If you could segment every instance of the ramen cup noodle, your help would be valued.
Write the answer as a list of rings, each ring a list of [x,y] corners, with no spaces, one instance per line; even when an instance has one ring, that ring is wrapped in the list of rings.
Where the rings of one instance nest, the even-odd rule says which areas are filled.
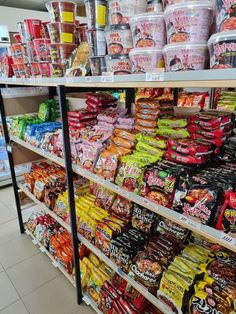
[[[159,49],[154,47],[155,48],[136,48],[131,50],[129,54],[132,66],[132,73],[139,74],[145,73],[148,72],[155,72],[157,69],[164,68],[164,61],[163,57],[162,50]]]
[[[115,75],[119,75],[130,74],[131,72],[131,61],[130,63],[129,55],[125,54],[127,55],[108,55],[105,57],[106,65],[107,72],[111,72]]]
[[[229,31],[225,32],[217,33],[211,36],[208,42],[208,46],[210,55],[210,68],[213,69],[221,69],[236,68],[236,31]]]
[[[176,71],[199,70],[205,69],[207,67],[209,58],[208,57],[208,53],[207,44],[204,42],[200,42],[198,43],[178,43],[166,45],[163,50],[166,71],[174,72]]]
[[[167,7],[164,13],[164,17],[166,26],[167,36],[167,43],[184,42],[193,42],[206,41],[208,40],[213,20],[213,6],[208,2],[204,2],[202,1],[197,3],[195,2],[189,2],[172,5]]]
[[[236,0],[217,0],[215,1],[216,7],[216,30],[217,32],[226,31],[236,30]]]
[[[133,47],[133,42],[130,28],[129,24],[120,25],[118,24],[114,24],[116,25],[111,25],[106,27],[105,30],[105,36],[107,45],[108,53],[109,55],[120,54],[128,54],[129,52]]]
[[[166,35],[165,28],[164,17],[163,13],[143,13],[132,18],[131,18],[130,22],[133,40],[134,48],[156,47],[161,50],[166,43]]]

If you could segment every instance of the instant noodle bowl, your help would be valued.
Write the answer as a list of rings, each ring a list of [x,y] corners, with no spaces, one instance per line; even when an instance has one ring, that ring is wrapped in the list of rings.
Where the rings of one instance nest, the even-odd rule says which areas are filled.
[[[111,25],[106,27],[105,31],[105,35],[107,44],[108,53],[109,55],[120,54],[127,54],[133,48],[133,44],[131,32],[129,24],[119,25],[120,24]]]
[[[49,31],[51,42],[52,43],[59,43],[63,44],[66,43],[70,44],[74,44],[75,38],[75,24],[65,23],[49,23],[47,26]]]
[[[51,1],[53,2],[48,2],[46,5],[47,10],[48,10],[51,23],[57,22],[68,23],[74,23],[75,21],[76,14],[77,10],[77,4],[73,2],[71,2],[65,1],[67,2]]]
[[[145,12],[146,6],[146,0],[133,0],[131,4],[129,0],[109,0],[108,3],[109,24],[125,24],[129,23],[131,17],[136,16],[134,15],[139,14]]]
[[[50,38],[48,29],[47,24],[48,26],[49,22],[42,22],[42,37],[46,39],[49,39]]]
[[[236,0],[217,0],[215,1],[216,5],[216,31],[220,32],[221,31],[227,31],[236,30]]]
[[[189,0],[162,0],[163,7],[166,8],[167,6],[176,4],[181,3],[189,2]],[[199,0],[191,0],[191,2],[196,2],[196,4]],[[210,3],[212,1],[210,0],[206,0],[206,2]]]
[[[20,75],[17,64],[12,64],[12,66],[13,72],[15,77],[18,78],[20,77]]]
[[[90,57],[90,65],[92,76],[97,76],[102,75],[103,72],[106,72],[106,66],[105,57],[103,56],[93,56],[95,57]]]
[[[165,62],[165,66],[167,71],[176,71],[197,70],[201,70],[206,68],[208,64],[208,51],[206,42],[200,43],[182,43],[170,44],[164,47],[163,52]]]
[[[23,22],[18,22],[17,24],[17,28],[21,38],[21,43],[26,43],[26,36],[25,23]]]
[[[107,1],[103,0],[85,0],[85,4],[86,14],[88,22],[88,27],[89,29],[100,28],[105,28],[105,27],[107,23]]]
[[[17,64],[17,67],[19,74],[20,77],[30,77],[31,75],[31,68],[27,65],[22,63],[18,63],[20,64]]]
[[[41,75],[39,63],[38,62],[34,62],[30,64],[31,68],[32,77],[33,76],[35,77]]]
[[[89,44],[90,56],[105,56],[106,52],[106,48],[105,33],[103,29],[93,29],[87,31],[88,43]]]
[[[204,2],[197,2],[199,3],[191,2],[187,2],[170,6],[165,10],[164,15],[165,22],[166,26],[167,36],[167,42],[170,43],[178,42],[201,41],[207,41],[209,37],[210,29],[212,24],[213,18],[213,10],[212,6],[208,3]]]
[[[105,57],[106,63],[107,72],[113,72],[115,76],[116,75],[130,74],[131,72],[131,62],[129,58],[129,55],[125,54],[127,55],[113,55],[109,56],[109,55]]]
[[[88,25],[85,23],[81,24],[79,25],[81,26],[76,27],[76,32],[77,42],[80,43],[84,41],[87,41],[87,35]]]
[[[162,50],[155,48],[135,48],[137,49],[132,49],[129,54],[130,59],[132,64],[132,73],[140,74],[148,72],[154,72],[159,68],[163,68],[164,66],[164,62],[163,57]]]
[[[40,71],[41,76],[44,77],[50,77],[51,75],[50,63],[48,62],[40,62],[42,63],[38,63]]]
[[[160,49],[166,44],[165,28],[164,21],[163,13],[144,13],[131,18],[130,22],[131,26],[133,41],[135,48],[156,47]]]
[[[65,75],[66,69],[66,65],[60,64],[51,64],[51,76],[54,77],[58,78],[59,77],[64,77]]]
[[[33,42],[35,51],[37,56],[38,61],[49,61],[50,57],[50,53],[49,49],[50,39],[35,39]]]
[[[26,41],[31,41],[37,38],[41,38],[42,36],[41,32],[42,24],[41,20],[35,19],[28,19],[24,20],[25,27]]]
[[[157,12],[155,13],[163,12],[163,5],[161,0],[149,0],[147,1],[146,12]]]
[[[36,52],[33,41],[28,41],[30,42],[27,42],[26,46],[28,58],[30,62],[37,62],[38,60]]]
[[[67,62],[75,48],[76,48],[76,45],[70,44],[51,44],[50,46],[50,50],[51,62],[54,63],[67,63]]]
[[[229,31],[227,32],[217,33],[211,36],[208,42],[208,46],[210,54],[210,68],[213,69],[219,69],[236,68],[236,32],[234,31]]]

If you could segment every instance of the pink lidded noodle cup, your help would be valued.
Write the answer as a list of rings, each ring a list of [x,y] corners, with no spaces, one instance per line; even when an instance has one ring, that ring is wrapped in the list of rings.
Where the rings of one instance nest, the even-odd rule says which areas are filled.
[[[129,55],[111,55],[110,57],[108,54],[105,58],[106,64],[107,72],[111,72],[115,75],[118,75],[131,74],[131,63],[129,57]]]
[[[163,51],[165,62],[166,71],[174,72],[177,71],[198,70],[207,69],[209,59],[208,56],[207,44],[204,41],[199,43],[182,43],[170,44],[164,47]]]
[[[208,40],[213,20],[213,8],[211,4],[204,2],[187,2],[174,5],[168,6],[164,13],[164,17],[166,26],[167,36],[167,43],[183,42],[204,41]]]
[[[161,0],[149,0],[147,1],[146,12],[154,12],[158,13],[163,12],[163,5]]]
[[[134,47],[137,48],[141,48],[156,47],[160,49],[166,44],[165,27],[163,13],[145,13],[132,17],[130,21],[133,39]]]
[[[74,44],[75,40],[75,24],[65,23],[50,23],[47,25],[50,36],[51,41],[52,45],[53,43],[64,44],[64,43],[69,44]]]
[[[114,25],[106,26],[105,33],[106,40],[108,52],[109,55],[120,54],[128,54],[129,52],[133,47],[133,43],[132,36],[129,24],[119,25],[120,24],[116,24]]]
[[[128,0],[109,0],[108,3],[108,14],[109,24],[125,24],[129,23],[131,17],[135,16],[136,14],[140,14],[144,12],[145,12],[146,7],[147,3],[146,0],[134,0],[131,2]]]
[[[135,48],[130,51],[129,55],[132,65],[132,73],[139,74],[140,74],[148,72],[154,72],[158,69],[163,69],[164,67],[164,62],[163,57],[162,50],[161,50],[157,48]]]
[[[50,59],[50,53],[49,49],[50,39],[35,39],[33,42],[38,61],[49,61]]]
[[[51,59],[52,63],[60,64],[61,63],[65,64],[67,62],[75,48],[76,48],[76,45],[70,44],[51,44],[50,47],[50,51]]]
[[[41,38],[42,36],[41,32],[42,30],[42,24],[41,20],[35,19],[26,19],[25,21],[24,19],[26,34],[26,39],[27,41],[31,41],[37,38]]]
[[[67,2],[59,1],[54,1],[46,3],[46,7],[49,13],[49,15],[51,23],[57,22],[68,23],[75,23],[76,14],[77,10],[77,4],[73,2],[65,1]]]
[[[218,32],[225,31],[229,31],[236,30],[236,0],[217,0],[215,1],[216,5],[216,31]]]
[[[49,77],[51,76],[51,72],[50,63],[48,62],[42,62],[38,63],[40,71],[41,76],[44,77]]]

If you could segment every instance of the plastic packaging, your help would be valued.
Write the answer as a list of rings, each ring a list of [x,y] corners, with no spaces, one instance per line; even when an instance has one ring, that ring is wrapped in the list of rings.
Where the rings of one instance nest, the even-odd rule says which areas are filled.
[[[108,52],[109,55],[120,54],[128,54],[131,49],[133,48],[133,44],[131,32],[129,24],[119,25],[120,24],[114,25],[106,26],[105,33],[106,40]]]
[[[77,11],[77,4],[73,2],[68,1],[64,2],[58,1],[54,1],[46,3],[46,7],[49,13],[49,15],[51,23],[57,22],[68,23],[74,23]]]
[[[103,0],[85,0],[86,15],[88,20],[88,29],[94,29],[101,28],[105,28],[105,27],[107,23],[107,1]]]
[[[106,47],[105,34],[103,29],[92,29],[87,31],[88,42],[89,44],[90,56],[105,56],[106,54]]]
[[[75,40],[75,25],[70,23],[50,23],[47,25],[50,36],[51,42],[52,44],[56,43],[61,44],[67,43],[65,44],[74,44]]]
[[[67,62],[75,48],[76,48],[76,45],[70,44],[51,44],[50,47],[50,51],[51,59],[52,63],[67,63]]]
[[[110,56],[107,56],[105,57],[107,70],[108,72],[112,72],[115,74],[113,75],[130,74],[131,72],[131,63],[128,55],[114,55]]]
[[[218,32],[225,31],[229,31],[236,30],[236,18],[235,14],[236,6],[236,2],[235,0],[229,1],[217,0],[215,1],[216,5],[216,31]]]

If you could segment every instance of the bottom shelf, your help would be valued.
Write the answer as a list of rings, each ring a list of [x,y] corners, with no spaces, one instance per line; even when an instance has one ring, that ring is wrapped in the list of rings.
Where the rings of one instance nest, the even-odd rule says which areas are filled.
[[[38,245],[41,252],[46,254],[50,259],[52,261],[52,265],[60,270],[62,274],[66,277],[73,286],[76,287],[75,281],[74,280],[67,272],[61,264],[55,260],[55,259],[50,253],[34,236],[26,227],[25,230],[26,234],[30,236],[34,245]],[[83,300],[86,304],[90,306],[99,314],[103,314],[98,308],[96,303],[90,298],[86,292],[83,292]]]

